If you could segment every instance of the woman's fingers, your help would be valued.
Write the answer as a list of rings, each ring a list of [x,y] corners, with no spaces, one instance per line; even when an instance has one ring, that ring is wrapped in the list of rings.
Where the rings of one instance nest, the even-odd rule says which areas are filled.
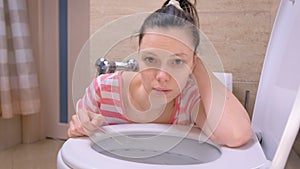
[[[69,124],[68,135],[70,137],[74,137],[83,136],[87,135],[88,136],[94,133],[94,132],[97,128],[103,124],[104,118],[101,114],[97,114],[92,112],[80,110],[76,115],[73,115],[71,120]]]
[[[77,137],[86,135],[81,126],[79,125],[78,124],[78,120],[76,121],[71,120],[69,124],[68,135],[68,137]]]
[[[84,132],[89,136],[89,135],[93,134],[96,129],[103,124],[103,121],[104,119],[102,115],[87,111],[79,111],[78,113],[80,122],[82,127],[83,127]]]
[[[104,117],[100,114],[92,113],[93,112],[88,112],[89,115],[92,120],[91,121],[92,124],[96,126],[102,126],[102,125],[104,121]]]

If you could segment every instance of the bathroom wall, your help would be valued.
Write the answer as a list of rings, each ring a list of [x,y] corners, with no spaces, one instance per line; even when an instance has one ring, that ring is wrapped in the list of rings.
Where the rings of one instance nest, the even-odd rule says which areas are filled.
[[[213,43],[221,58],[226,72],[233,72],[233,92],[244,105],[245,91],[250,90],[249,104],[248,111],[251,118],[253,109],[253,108],[261,70],[270,35],[272,28],[275,13],[279,4],[279,0],[254,0],[250,1],[244,0],[240,1],[226,0],[216,0],[214,1],[200,0],[198,6],[200,13],[200,18],[201,28]]]

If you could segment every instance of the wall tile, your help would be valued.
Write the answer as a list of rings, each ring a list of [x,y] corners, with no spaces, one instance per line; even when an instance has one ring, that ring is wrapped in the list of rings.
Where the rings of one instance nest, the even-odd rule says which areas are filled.
[[[234,81],[233,86],[233,92],[234,94],[243,105],[244,105],[246,93],[246,90],[248,90],[250,91],[249,95],[248,110],[249,116],[252,117],[253,110],[255,102],[257,91],[258,85],[259,84],[254,82],[252,83],[235,83]]]
[[[215,0],[211,1],[205,0],[198,0],[197,3],[197,8],[199,12],[222,12],[227,11],[225,12],[232,11],[266,11],[270,10],[271,6],[272,5],[271,0],[237,0]]]
[[[117,61],[121,61],[126,62],[128,58],[133,57],[131,56],[136,56],[136,55],[138,48],[138,41],[137,37],[128,37],[128,38],[121,40],[119,43],[112,47],[105,57],[111,59],[109,60]]]
[[[219,55],[222,61],[224,68],[225,72],[229,72],[233,73],[233,81],[236,82],[257,82],[259,81],[261,72],[266,51],[267,47],[267,44],[259,43],[244,44],[215,42],[214,44],[215,48]]]
[[[112,22],[123,16],[124,15],[105,15],[103,16],[97,14],[97,13],[95,14],[91,14],[90,29],[90,35],[92,35],[100,29],[105,25],[110,23],[111,22]]]
[[[115,0],[111,1],[97,0],[91,0],[90,2],[91,10],[97,11],[97,13],[108,15],[126,15],[139,12],[151,12],[155,10],[161,6],[164,1],[158,0],[147,1],[133,0]]]
[[[139,13],[145,13],[151,12],[155,10],[161,6],[162,1],[158,0],[150,1],[143,1],[141,4],[141,1],[137,0],[119,0],[109,1],[91,0],[90,3],[90,9],[91,17],[90,15],[91,27],[91,34],[95,32],[98,28],[106,24],[123,16]]]
[[[200,13],[199,17],[200,19],[200,28],[208,37],[212,42],[224,42],[231,43],[229,42],[242,43],[259,43],[257,42],[267,43],[269,39],[271,28],[272,28],[270,22],[271,17],[269,12],[263,12],[259,11],[257,12],[251,12],[219,13]]]

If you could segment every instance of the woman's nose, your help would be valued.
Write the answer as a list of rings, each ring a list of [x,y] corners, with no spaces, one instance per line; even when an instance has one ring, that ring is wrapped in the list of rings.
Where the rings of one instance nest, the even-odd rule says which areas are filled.
[[[164,82],[170,80],[170,74],[163,70],[157,70],[156,77],[157,81],[162,82]]]

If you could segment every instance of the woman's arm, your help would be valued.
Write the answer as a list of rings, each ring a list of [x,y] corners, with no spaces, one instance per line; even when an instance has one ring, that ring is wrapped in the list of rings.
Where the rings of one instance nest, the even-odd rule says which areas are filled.
[[[201,102],[199,108],[198,115],[196,119],[196,124],[215,142],[219,144],[224,145],[231,147],[235,147],[240,146],[244,144],[249,140],[252,135],[252,131],[249,117],[245,109],[234,95],[210,72],[206,68],[202,61],[197,57],[195,57],[195,63],[193,73],[196,79],[198,86],[199,91],[201,95]]]
[[[68,134],[69,137],[74,137],[87,136],[92,135],[94,131],[98,129],[99,128],[97,127],[102,125],[104,121],[104,117],[100,114],[99,113],[99,109],[98,105],[100,102],[100,90],[98,82],[100,80],[96,79],[101,77],[96,77],[88,87],[86,90],[85,95],[80,99],[79,100],[76,105],[76,114],[72,116],[72,118],[69,123]]]

